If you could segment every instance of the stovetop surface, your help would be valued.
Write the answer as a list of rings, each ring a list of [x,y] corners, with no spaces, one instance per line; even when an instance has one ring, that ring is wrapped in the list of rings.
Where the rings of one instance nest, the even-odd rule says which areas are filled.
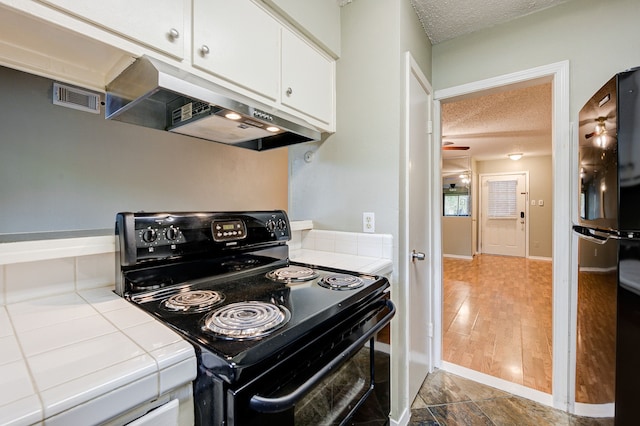
[[[386,279],[376,276],[351,272],[328,268],[322,268],[291,262],[290,265],[311,267],[319,276],[311,281],[288,283],[276,282],[266,277],[267,272],[287,265],[279,264],[272,267],[260,267],[247,271],[243,271],[230,276],[205,278],[163,289],[162,298],[149,298],[155,292],[137,293],[129,298],[141,308],[149,312],[178,331],[203,350],[219,358],[216,362],[232,365],[253,364],[281,350],[286,346],[298,343],[316,328],[326,324],[373,295],[382,293],[389,285]],[[270,302],[283,306],[291,313],[291,317],[285,325],[266,336],[254,339],[236,340],[224,339],[204,329],[205,319],[216,309],[234,302],[259,301]],[[223,295],[224,301],[204,312],[190,313],[169,311],[161,305],[165,299],[187,288],[191,290],[213,290]],[[358,276],[364,283],[361,287],[351,290],[335,290],[323,287],[318,284],[323,277],[336,274],[346,274]]]

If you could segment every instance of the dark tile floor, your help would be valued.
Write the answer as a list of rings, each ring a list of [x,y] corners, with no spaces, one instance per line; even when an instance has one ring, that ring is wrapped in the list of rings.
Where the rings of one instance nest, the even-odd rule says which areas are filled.
[[[477,425],[500,426],[555,425],[568,426],[613,426],[613,418],[601,419],[578,417],[543,405],[455,375],[441,370],[437,370],[433,373],[429,374],[412,405],[410,426],[468,426]]]

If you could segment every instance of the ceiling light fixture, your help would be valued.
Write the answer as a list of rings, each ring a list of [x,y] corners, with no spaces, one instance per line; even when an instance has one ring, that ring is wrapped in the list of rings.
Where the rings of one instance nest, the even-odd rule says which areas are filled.
[[[522,158],[523,154],[521,153],[510,153],[512,154],[508,154],[508,156],[511,160],[516,161]]]

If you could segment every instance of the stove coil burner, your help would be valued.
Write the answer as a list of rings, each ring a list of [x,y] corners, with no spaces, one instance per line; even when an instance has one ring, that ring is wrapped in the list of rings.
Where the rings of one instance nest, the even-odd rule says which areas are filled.
[[[187,313],[196,313],[205,311],[218,304],[224,300],[224,296],[219,292],[207,290],[194,290],[179,293],[172,296],[163,302],[162,304],[168,311]]]
[[[334,274],[325,277],[318,283],[320,286],[334,290],[351,290],[356,289],[364,285],[364,281],[359,277],[351,275],[343,274]]]
[[[313,269],[306,267],[295,266],[291,266],[285,267],[268,272],[266,276],[270,279],[274,281],[281,282],[302,282],[311,280],[317,278],[318,274]]]
[[[209,314],[205,321],[205,329],[214,333],[221,338],[229,340],[237,340],[256,339],[267,335],[286,324],[291,317],[289,310],[282,306],[276,305],[272,303],[256,301],[248,301],[229,304],[219,308]]]

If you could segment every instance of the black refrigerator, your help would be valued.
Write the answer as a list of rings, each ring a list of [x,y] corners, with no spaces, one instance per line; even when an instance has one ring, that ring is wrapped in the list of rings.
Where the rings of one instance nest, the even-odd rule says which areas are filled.
[[[617,256],[613,263],[617,268],[617,289],[615,338],[615,425],[637,425],[640,418],[640,95],[640,67],[619,73],[606,83],[582,108],[579,115],[579,158],[580,162],[579,221],[572,227],[582,238],[592,243],[612,246]]]

